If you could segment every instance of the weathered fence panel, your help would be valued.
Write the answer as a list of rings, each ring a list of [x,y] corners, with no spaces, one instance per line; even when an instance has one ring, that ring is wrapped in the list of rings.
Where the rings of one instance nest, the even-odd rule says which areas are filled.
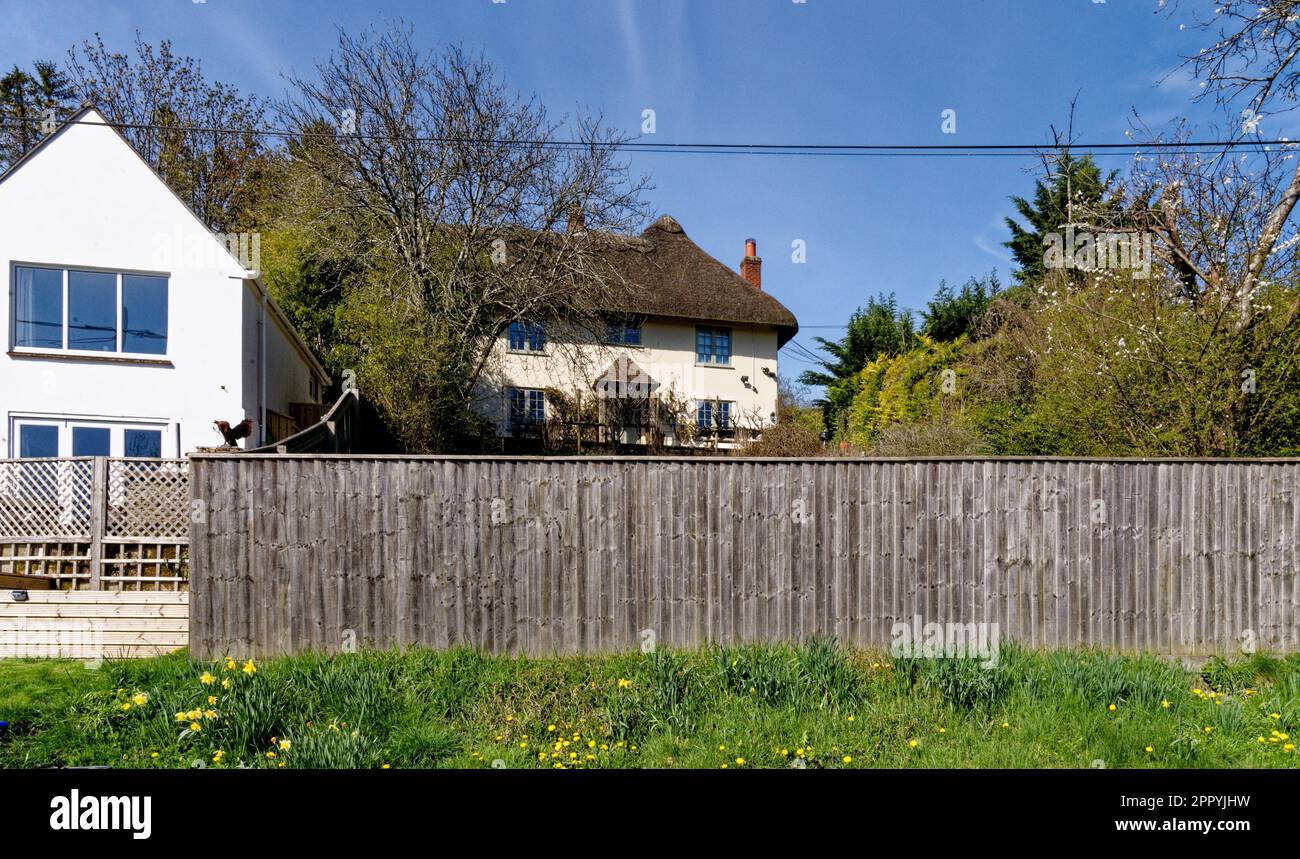
[[[438,647],[465,644],[500,652],[555,653],[632,650],[652,636],[659,647],[832,635],[859,645],[889,645],[895,623],[997,623],[1003,638],[1043,647],[1082,645],[1189,655],[1239,650],[1245,644],[1272,651],[1300,650],[1298,567],[1300,461],[1012,459],[848,460],[510,458],[198,457],[191,464],[192,493],[207,521],[191,525],[191,646],[196,656],[253,655],[421,643]]]

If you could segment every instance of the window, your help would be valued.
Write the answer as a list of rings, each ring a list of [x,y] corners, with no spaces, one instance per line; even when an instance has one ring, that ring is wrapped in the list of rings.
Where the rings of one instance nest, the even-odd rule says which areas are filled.
[[[105,427],[87,427],[77,426],[72,428],[72,455],[77,457],[88,456],[110,456],[110,429]]]
[[[47,418],[23,418],[15,423],[14,452],[18,457],[90,457],[95,456],[145,458],[161,458],[164,454],[164,439],[167,429],[166,423],[134,422],[107,422],[85,423],[86,418],[60,416]],[[168,454],[174,456],[175,452],[169,449]]]
[[[512,322],[508,329],[508,347],[511,352],[541,352],[545,350],[546,341],[544,328],[541,324],[518,322]]]
[[[67,349],[118,352],[117,320],[117,275],[99,272],[70,271],[67,276],[68,280]]]
[[[58,427],[50,425],[24,424],[19,426],[19,457],[24,458],[50,458],[58,456]]]
[[[128,429],[124,430],[124,456],[134,458],[160,458],[162,454],[162,434],[160,430],[149,430]]]
[[[703,430],[727,430],[731,428],[730,419],[731,403],[727,401],[713,400],[699,401],[697,408],[697,425]]]
[[[166,353],[168,316],[167,279],[163,277],[138,275],[122,275],[122,348],[124,352],[161,355]]]
[[[14,284],[14,317],[15,345],[19,347],[52,348],[63,348],[63,283],[62,272],[55,270],[17,267],[15,271]]]
[[[541,389],[532,389],[512,388],[509,390],[510,422],[511,426],[523,426],[539,424],[545,422],[545,394]]]
[[[614,345],[631,345],[638,346],[642,344],[642,327],[640,322],[628,322],[624,323],[610,323],[607,328],[606,343]]]
[[[167,277],[107,272],[15,266],[13,281],[14,347],[133,354],[166,355],[168,316],[168,281]]]
[[[724,328],[711,328],[699,327],[697,331],[697,364],[731,365],[731,330]]]

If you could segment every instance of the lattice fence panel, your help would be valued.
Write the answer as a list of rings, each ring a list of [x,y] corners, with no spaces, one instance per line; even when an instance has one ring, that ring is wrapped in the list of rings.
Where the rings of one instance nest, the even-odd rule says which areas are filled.
[[[163,541],[189,539],[189,506],[188,461],[109,459],[108,464],[108,479],[105,536],[109,538],[133,538]]]
[[[91,586],[91,548],[88,542],[72,542],[42,541],[38,542],[0,542],[0,575],[32,576],[51,580],[52,588],[58,590],[84,590]]]
[[[91,540],[91,522],[93,459],[56,459],[0,460],[0,538]]]
[[[101,565],[101,588],[105,590],[124,591],[175,591],[187,589],[188,571],[188,545],[184,543],[133,542],[118,542],[110,540],[104,541]]]

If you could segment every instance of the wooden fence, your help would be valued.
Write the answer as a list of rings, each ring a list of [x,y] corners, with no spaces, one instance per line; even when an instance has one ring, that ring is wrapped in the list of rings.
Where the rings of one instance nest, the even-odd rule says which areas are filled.
[[[188,460],[179,459],[82,458],[0,460],[0,574],[36,576],[50,580],[55,589],[176,591],[184,588],[188,565],[189,509]]]
[[[91,660],[153,656],[186,646],[188,633],[188,593],[172,591],[68,591],[48,590],[12,591],[7,587],[0,594],[0,657],[22,657],[75,658]]]
[[[1300,461],[995,459],[858,460],[259,457],[193,457],[193,494],[208,516],[192,527],[190,645],[197,656],[252,655],[421,643],[442,647],[463,643],[501,652],[594,652],[633,649],[652,637],[659,646],[698,646],[710,641],[793,640],[828,634],[858,645],[888,646],[896,623],[997,623],[1001,638],[1041,647],[1084,645],[1191,655],[1247,649],[1290,652],[1300,647],[1298,571]]]

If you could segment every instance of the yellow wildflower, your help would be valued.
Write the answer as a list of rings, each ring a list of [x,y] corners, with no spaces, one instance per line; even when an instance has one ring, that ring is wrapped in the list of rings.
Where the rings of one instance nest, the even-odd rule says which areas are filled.
[[[205,671],[200,678],[200,682],[204,685],[210,685],[214,682],[215,678],[210,672]]]
[[[252,659],[249,659],[242,668],[243,673],[250,675],[256,673],[257,669]]]

